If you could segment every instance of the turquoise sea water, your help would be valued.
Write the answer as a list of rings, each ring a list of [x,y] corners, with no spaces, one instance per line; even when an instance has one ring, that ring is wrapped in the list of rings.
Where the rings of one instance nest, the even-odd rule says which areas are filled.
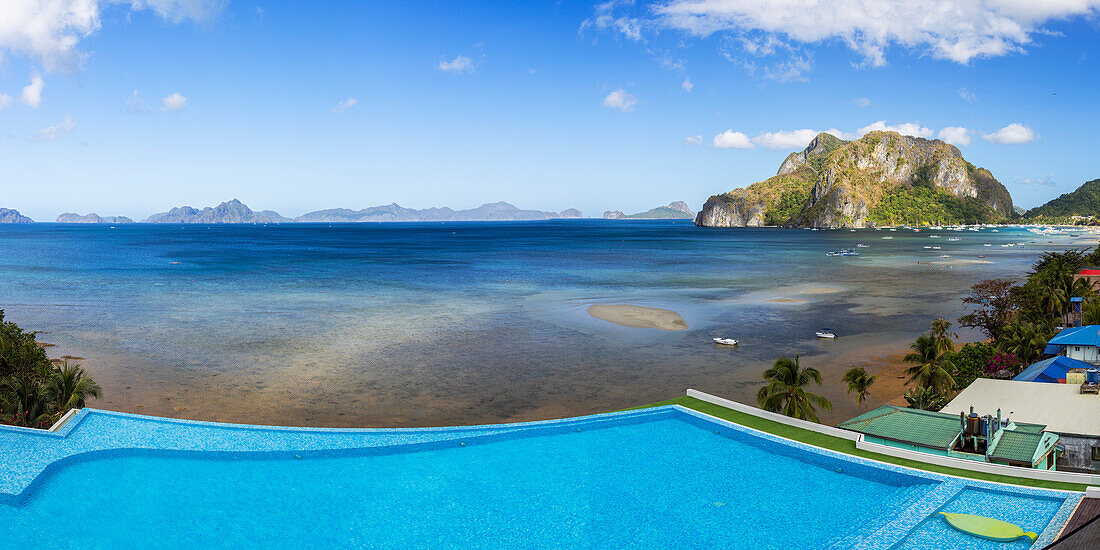
[[[1096,238],[1039,236],[1020,230],[969,232],[814,231],[786,229],[703,230],[685,221],[587,221],[552,222],[242,226],[120,225],[116,227],[46,224],[0,227],[0,304],[14,321],[44,333],[51,355],[79,355],[106,390],[97,407],[189,418],[300,425],[438,425],[533,419],[589,413],[669,398],[690,387],[752,402],[761,369],[781,354],[803,353],[803,362],[822,369],[828,382],[822,392],[837,405],[833,421],[852,415],[856,407],[837,381],[845,368],[906,347],[934,316],[957,317],[962,311],[959,296],[978,278],[1022,275],[1040,252]],[[690,329],[674,332],[622,327],[587,315],[591,304],[633,304],[670,309],[683,315]],[[826,252],[863,242],[860,257],[824,257]],[[816,341],[812,332],[826,325],[842,336],[835,342]],[[715,347],[710,337],[731,336],[743,342],[738,349]]]

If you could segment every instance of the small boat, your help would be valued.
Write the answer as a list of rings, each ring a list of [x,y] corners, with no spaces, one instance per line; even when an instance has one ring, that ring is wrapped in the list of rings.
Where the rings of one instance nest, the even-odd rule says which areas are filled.
[[[984,244],[983,246],[989,247],[993,246],[990,244]]]
[[[891,236],[885,236],[881,238],[883,239],[881,240],[889,240],[894,238]]]
[[[952,242],[961,240],[957,237],[950,237],[952,238],[948,238],[947,240]]]
[[[816,337],[820,338],[829,339],[833,339],[837,338],[836,334],[831,331],[831,329],[824,328],[815,332]]]
[[[858,243],[857,246],[859,248],[869,248],[870,246],[870,245],[862,243]]]
[[[943,247],[937,246],[932,246],[931,248],[934,250],[939,250]]]
[[[951,526],[958,530],[984,539],[1005,542],[1015,540],[1026,536],[1032,541],[1036,540],[1038,535],[1033,532],[1027,532],[1017,525],[993,518],[969,514],[939,512]]]
[[[939,235],[930,235],[929,238],[941,238],[941,236]]]
[[[978,257],[976,258],[983,259],[987,257],[983,255],[979,255],[980,256],[976,256]]]
[[[737,346],[739,342],[736,339],[728,338],[715,337],[711,339],[717,344],[731,346]]]
[[[927,245],[922,247],[925,249],[931,249],[932,247]]]

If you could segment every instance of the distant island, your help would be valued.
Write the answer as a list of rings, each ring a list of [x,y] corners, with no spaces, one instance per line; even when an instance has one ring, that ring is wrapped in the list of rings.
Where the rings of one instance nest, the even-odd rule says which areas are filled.
[[[352,210],[343,208],[322,210],[303,214],[293,220],[297,222],[338,222],[342,223],[363,222],[405,222],[428,221],[516,221],[579,218],[583,217],[582,213],[575,209],[568,209],[559,213],[534,210],[524,210],[506,202],[485,203],[475,209],[455,210],[446,207],[421,209],[412,209],[401,207],[395,203],[358,210]]]
[[[603,217],[606,219],[693,219],[696,215],[684,201],[675,201],[666,206],[660,206],[647,211],[628,215],[620,211],[605,211]]]
[[[827,228],[1000,222],[1015,216],[1009,191],[986,170],[976,167],[963,158],[958,148],[945,142],[902,135],[896,132],[874,131],[855,141],[845,141],[827,133],[818,134],[803,151],[793,153],[784,160],[776,176],[754,184],[709,198],[696,218],[696,225],[707,227],[780,226]]]
[[[217,206],[198,209],[188,206],[180,206],[165,212],[154,214],[144,221],[148,223],[219,224],[313,223],[413,222],[430,221],[519,221],[582,218],[582,213],[575,209],[568,209],[559,213],[520,209],[506,202],[488,203],[474,209],[458,210],[446,208],[409,209],[393,204],[356,210],[341,208],[329,209],[310,212],[294,218],[288,218],[272,210],[254,211],[236,198]]]
[[[1100,215],[1100,179],[1095,179],[1084,183],[1074,191],[1062,195],[1042,205],[1027,211],[1025,215],[1028,219],[1050,223],[1059,222],[1072,222],[1081,220],[1086,218],[1091,220]]]
[[[19,211],[12,209],[4,208],[0,208],[0,223],[34,223],[31,218],[21,215]]]
[[[133,220],[124,216],[107,216],[103,217],[93,212],[86,215],[81,215],[74,213],[62,213],[56,218],[56,223],[105,223],[116,224],[133,223]]]

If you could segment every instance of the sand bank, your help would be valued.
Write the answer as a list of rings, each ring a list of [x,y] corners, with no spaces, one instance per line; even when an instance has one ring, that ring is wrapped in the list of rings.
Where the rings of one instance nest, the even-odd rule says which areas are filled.
[[[777,303],[806,303],[806,301],[797,299],[789,298],[771,298],[773,299],[764,300],[764,302]]]
[[[632,305],[593,305],[588,308],[588,313],[593,317],[623,326],[639,328],[647,328],[665,330],[685,330],[689,327],[679,314],[670,310]]]

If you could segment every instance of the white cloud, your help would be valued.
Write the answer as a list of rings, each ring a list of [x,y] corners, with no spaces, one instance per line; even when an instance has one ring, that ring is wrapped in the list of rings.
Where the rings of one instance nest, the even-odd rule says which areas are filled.
[[[437,66],[439,70],[458,74],[469,72],[473,72],[474,68],[474,64],[470,57],[462,55],[458,55],[452,61],[442,60],[440,61]]]
[[[40,106],[42,98],[41,96],[44,85],[44,80],[39,76],[37,75],[32,78],[32,82],[22,89],[21,101],[25,104],[31,107],[36,108]]]
[[[1032,141],[1037,138],[1033,131],[1027,126],[1017,123],[1012,123],[991,134],[983,134],[983,138],[991,142],[1002,144],[1023,144]]]
[[[769,149],[802,149],[820,132],[809,129],[798,129],[800,130],[767,132],[763,133],[752,138],[752,142],[756,145]]]
[[[337,103],[337,106],[332,109],[332,114],[340,114],[345,112],[358,104],[357,98],[351,97]]]
[[[67,116],[63,121],[53,126],[40,130],[32,141],[46,142],[55,140],[75,130],[76,124]]]
[[[687,145],[697,146],[701,146],[703,142],[703,138],[702,135],[692,135],[694,136],[689,136],[684,140],[684,144]]]
[[[1045,178],[1028,178],[1015,180],[1015,183],[1025,185],[1033,185],[1048,186],[1052,187],[1057,185],[1053,178],[1053,173],[1049,173]]]
[[[938,138],[948,143],[958,146],[968,146],[971,142],[971,131],[964,127],[950,126],[942,129],[937,134]]]
[[[689,77],[685,77],[685,78],[681,85],[683,90],[690,93],[694,89],[694,84]]]
[[[14,99],[10,95],[4,94],[0,94],[0,111],[2,111],[8,107],[13,103]]]
[[[160,113],[177,112],[185,108],[187,104],[187,98],[177,92],[163,98],[162,99],[162,108],[160,109]]]
[[[745,134],[740,132],[736,132],[731,129],[715,136],[712,143],[714,148],[750,149],[755,148],[749,137]]]
[[[973,102],[977,100],[977,98],[975,94],[964,87],[957,90],[958,95],[964,100],[968,102]]]
[[[584,20],[577,31],[582,34],[586,29],[593,28],[600,30],[610,29],[622,35],[628,39],[636,42],[642,40],[642,19],[623,16],[616,17],[615,11],[619,6],[627,7],[635,5],[633,0],[609,0],[595,5],[593,17]]]
[[[622,89],[617,89],[606,96],[603,101],[603,106],[611,108],[617,109],[624,113],[632,111],[639,101],[631,94]]]
[[[856,135],[860,137],[872,131],[893,131],[905,135],[926,138],[931,138],[934,134],[933,130],[925,127],[921,127],[918,123],[904,123],[896,125],[887,125],[884,120],[880,120],[857,130]]]
[[[858,106],[862,108],[870,106],[873,102],[869,99],[864,97],[860,97],[855,99],[854,101]]]
[[[881,66],[886,64],[885,51],[892,46],[900,46],[937,58],[967,64],[976,58],[1001,56],[1022,51],[1032,43],[1034,35],[1045,33],[1044,24],[1058,20],[1097,15],[1100,0],[974,0],[966,2],[944,2],[940,0],[789,0],[775,1],[753,0],[664,0],[651,8],[656,18],[654,26],[683,30],[698,36],[708,36],[717,32],[737,34],[754,33],[754,45],[765,44],[772,38],[808,44],[840,41],[859,54],[868,65]]]
[[[0,51],[29,57],[48,71],[70,71],[78,69],[88,55],[79,49],[80,41],[94,34],[101,28],[100,11],[103,6],[116,3],[127,4],[134,10],[151,10],[164,20],[175,23],[188,19],[200,22],[211,21],[224,7],[228,0],[4,0],[0,15]]]
[[[127,112],[135,114],[144,114],[150,111],[141,97],[138,90],[134,90],[132,94],[126,99],[126,106]]]

